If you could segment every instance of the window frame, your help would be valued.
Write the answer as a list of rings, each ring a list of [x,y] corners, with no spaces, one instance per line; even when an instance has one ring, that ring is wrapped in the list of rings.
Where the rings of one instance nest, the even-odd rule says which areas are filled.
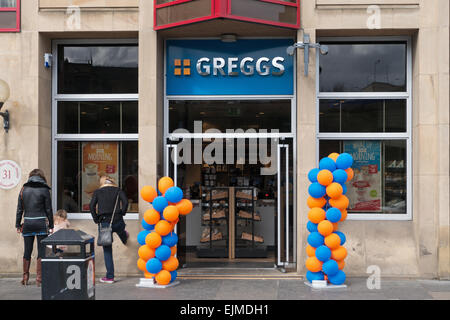
[[[407,179],[406,188],[406,214],[387,214],[365,213],[349,213],[348,220],[363,221],[412,221],[413,217],[413,174],[412,153],[413,149],[412,140],[412,56],[411,37],[407,36],[388,36],[384,37],[318,37],[318,43],[333,41],[334,42],[368,42],[372,43],[399,42],[405,42],[407,46],[406,59],[407,64],[406,67],[406,92],[320,92],[320,54],[317,49],[316,56],[316,127],[316,161],[319,162],[320,154],[320,140],[399,140],[406,141],[406,154],[407,160],[406,175]],[[406,132],[400,133],[320,133],[320,100],[326,99],[349,100],[353,99],[368,100],[376,99],[387,100],[395,100],[402,99],[406,100],[406,115],[407,119]]]
[[[0,28],[0,33],[15,32],[20,32],[21,30],[21,0],[16,0],[16,7],[0,7],[0,12],[16,12],[16,27],[14,28]]]
[[[115,101],[119,102],[134,101],[139,102],[139,93],[133,94],[58,94],[58,65],[57,60],[52,69],[52,204],[53,208],[57,208],[58,178],[58,142],[122,142],[139,141],[139,134],[58,134],[58,102],[64,101],[71,102],[89,101],[94,102],[101,102],[105,101],[110,102]],[[58,47],[61,45],[74,45],[78,44],[83,45],[92,45],[121,44],[135,44],[139,46],[138,39],[82,39],[80,40],[53,40],[52,47],[53,57],[58,57]],[[69,213],[68,218],[74,220],[92,220],[91,213]],[[139,213],[128,213],[124,218],[127,220],[139,220]]]

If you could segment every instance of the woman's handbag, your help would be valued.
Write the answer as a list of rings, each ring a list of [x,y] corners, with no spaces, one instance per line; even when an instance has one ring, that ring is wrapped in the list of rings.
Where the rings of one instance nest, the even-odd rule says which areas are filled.
[[[100,246],[111,246],[113,242],[112,227],[113,222],[115,213],[117,206],[119,195],[118,193],[116,200],[112,216],[111,221],[108,227],[103,227],[101,223],[99,225],[99,233],[97,241],[97,245]]]

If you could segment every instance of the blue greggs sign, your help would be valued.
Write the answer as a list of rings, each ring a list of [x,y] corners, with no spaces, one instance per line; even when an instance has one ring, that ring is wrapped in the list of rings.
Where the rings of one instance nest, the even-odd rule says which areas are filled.
[[[167,40],[166,45],[167,54],[166,63],[166,95],[172,95],[294,95],[294,64],[293,57],[287,55],[286,50],[295,40],[289,39],[243,39],[233,43],[226,43],[219,40]]]

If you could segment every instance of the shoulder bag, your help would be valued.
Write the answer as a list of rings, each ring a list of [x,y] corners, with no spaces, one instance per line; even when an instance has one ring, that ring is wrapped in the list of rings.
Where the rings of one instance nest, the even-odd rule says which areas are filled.
[[[103,227],[101,223],[99,223],[99,233],[97,241],[97,245],[100,246],[111,246],[113,242],[112,227],[112,226],[114,219],[115,212],[116,210],[120,192],[120,190],[117,196],[112,216],[111,221],[108,227]]]

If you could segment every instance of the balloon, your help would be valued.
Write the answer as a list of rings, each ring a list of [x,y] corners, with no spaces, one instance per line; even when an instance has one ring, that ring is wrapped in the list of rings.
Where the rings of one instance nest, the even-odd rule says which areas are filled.
[[[315,255],[318,260],[322,262],[325,262],[329,260],[331,256],[331,251],[328,247],[324,246],[319,246],[315,251]]]
[[[166,285],[170,284],[171,280],[171,275],[169,271],[165,270],[161,270],[158,274],[156,274],[155,278],[156,282],[160,285]]]
[[[167,260],[162,263],[163,267],[163,269],[169,271],[169,272],[177,270],[179,266],[179,262],[177,258],[173,256],[172,256],[167,259]]]
[[[170,247],[169,247],[165,245],[162,245],[155,250],[155,255],[160,261],[164,261],[168,260],[171,256],[171,252]]]
[[[309,258],[310,257],[314,257],[315,255],[316,248],[313,247],[309,245],[308,244],[306,248],[306,252]]]
[[[344,245],[346,242],[346,238],[345,234],[339,231],[336,231],[335,234],[337,234],[340,238],[341,240],[340,245]]]
[[[173,247],[177,245],[178,241],[178,237],[176,233],[172,232],[162,238],[162,244],[163,244],[169,247]]]
[[[342,185],[343,191],[343,193],[341,194],[346,195],[348,190],[346,185],[344,184]]]
[[[333,233],[333,226],[331,222],[327,220],[324,220],[318,224],[318,231],[322,236],[326,237]]]
[[[314,273],[309,271],[306,273],[306,277],[309,282],[318,281],[323,281],[324,279],[324,274],[321,272],[316,272]]]
[[[336,166],[338,169],[342,169],[345,170],[349,168],[353,165],[353,158],[350,154],[346,153],[342,153],[337,159],[336,162]]]
[[[155,225],[158,221],[159,222],[161,217],[159,212],[157,210],[153,209],[150,209],[146,211],[144,215],[144,220],[147,224],[151,225]]]
[[[353,181],[354,176],[354,172],[352,168],[347,169],[345,170],[348,176],[347,182],[351,181],[352,179]]]
[[[160,260],[156,258],[152,258],[154,259],[151,259],[147,262],[146,267],[147,272],[152,273],[150,274],[155,274],[159,273],[162,269],[162,264]]]
[[[318,225],[310,221],[308,221],[307,226],[307,230],[310,232],[316,232],[318,231],[317,227]]]
[[[341,285],[345,283],[346,279],[346,274],[341,270],[339,270],[335,275],[331,276],[329,276],[329,281],[334,285]]]
[[[329,155],[328,158],[330,158],[334,161],[336,161],[339,156],[339,154],[337,153],[333,153]]]
[[[339,261],[336,261],[338,265],[339,269],[339,270],[343,270],[345,267],[345,261],[343,260]]]
[[[347,250],[345,247],[341,246],[340,246],[336,249],[332,250],[332,259],[337,260],[337,261],[344,260],[347,256]]]
[[[154,274],[148,273],[146,270],[144,273],[144,277],[147,279],[152,279],[154,276]]]
[[[170,188],[174,186],[174,181],[169,177],[164,177],[160,179],[158,183],[158,188],[162,195],[164,195],[166,191]]]
[[[145,220],[142,220],[141,224],[143,229],[145,229],[147,231],[152,231],[154,229],[154,225],[152,225],[148,224]]]
[[[143,272],[146,272],[146,264],[148,262],[140,258],[139,260],[138,258],[137,265],[138,269]]]
[[[315,207],[322,208],[327,204],[327,199],[326,201],[324,197],[317,199],[310,196],[307,200],[307,204],[310,209],[315,208]]]
[[[317,177],[320,170],[316,168],[314,169],[312,169],[308,174],[308,179],[309,179],[311,183],[315,183],[318,182]]]
[[[138,242],[141,246],[146,244],[146,238],[150,232],[151,231],[144,230],[142,231],[138,234],[137,239]]]
[[[311,197],[316,198],[321,198],[325,196],[326,194],[326,187],[323,186],[317,182],[312,184],[311,184],[308,190]]]
[[[163,214],[164,217],[166,221],[172,222],[176,221],[179,217],[179,212],[176,206],[169,205],[169,206],[164,209]]]
[[[183,199],[183,192],[181,188],[177,187],[171,187],[166,191],[164,195],[167,200],[168,201],[175,204],[179,202]]]
[[[333,230],[334,232],[338,230],[339,228],[339,224],[337,223],[332,223],[333,227]]]
[[[308,271],[313,272],[318,272],[322,270],[322,265],[324,264],[315,257],[309,257],[306,261],[306,267]]]
[[[333,181],[333,174],[331,171],[327,170],[321,170],[317,176],[317,182],[323,186],[327,186],[330,185]]]
[[[176,206],[179,212],[179,214],[185,216],[191,213],[193,209],[193,205],[192,202],[186,199],[182,199],[181,201],[176,204]]]
[[[152,204],[154,209],[160,213],[162,213],[167,206],[169,205],[167,200],[165,197],[161,196],[160,196],[156,198],[155,198]]]
[[[328,170],[332,172],[334,172],[336,169],[336,164],[334,160],[330,158],[327,157],[320,160],[319,165],[319,169],[322,170]]]
[[[339,271],[339,267],[336,261],[332,260],[328,260],[330,261],[325,262],[322,267],[322,271],[329,277],[334,275]]]
[[[155,225],[155,232],[161,236],[167,236],[172,230],[172,226],[169,222],[162,220]]]
[[[142,260],[147,261],[155,257],[155,250],[146,245],[144,245],[139,248],[138,253],[139,256]]]
[[[162,243],[162,239],[160,235],[158,233],[154,232],[151,233],[146,236],[146,243],[150,248],[154,249],[158,248],[161,244]],[[148,271],[151,273],[153,272]]]
[[[335,199],[330,199],[329,202],[331,206],[337,208],[341,210],[345,210],[348,208],[349,204],[349,200],[345,195],[341,195],[339,198]]]
[[[348,176],[347,172],[341,169],[338,169],[332,173],[333,177],[333,181],[342,185],[346,183],[347,182]]]
[[[343,187],[338,183],[332,183],[326,188],[326,192],[328,196],[332,199],[337,199],[342,196],[343,192]]]
[[[175,281],[177,277],[177,271],[175,270],[170,272],[171,278],[171,283]]]
[[[336,208],[331,208],[327,210],[326,215],[326,219],[333,223],[336,223],[340,221],[342,217],[342,214],[340,210]]]
[[[152,203],[153,201],[157,196],[157,192],[153,187],[149,186],[144,186],[141,190],[140,194],[142,199],[147,202]]]
[[[171,246],[171,255],[174,256],[177,254],[177,246],[173,246],[172,248]]]
[[[317,232],[314,232],[310,234],[307,239],[308,242],[312,247],[317,248],[324,244],[324,238],[321,234]]]
[[[317,224],[324,220],[326,216],[326,212],[323,209],[319,208],[313,208],[309,211],[308,216],[308,218],[312,223]]]
[[[346,220],[348,215],[348,214],[347,210],[341,210],[342,217],[341,218],[340,222],[342,222]]]
[[[325,236],[324,242],[326,246],[332,250],[339,248],[339,247],[341,244],[341,239],[337,234],[333,233],[326,237]]]

